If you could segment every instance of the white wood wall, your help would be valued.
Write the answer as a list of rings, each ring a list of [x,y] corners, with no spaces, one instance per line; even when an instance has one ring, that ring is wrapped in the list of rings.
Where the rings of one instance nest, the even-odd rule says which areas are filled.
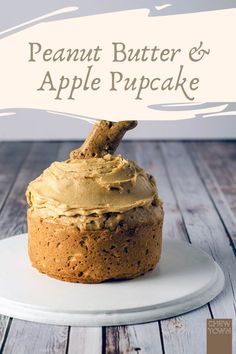
[[[90,124],[84,121],[72,118],[53,115],[49,115],[41,111],[32,111],[24,113],[22,112],[16,115],[0,117],[0,141],[15,140],[80,140],[85,138],[91,128]],[[140,121],[136,129],[127,133],[126,139],[236,139],[236,117],[226,117],[215,118],[197,118],[185,120],[168,122],[169,121],[161,121],[157,122],[153,121]]]

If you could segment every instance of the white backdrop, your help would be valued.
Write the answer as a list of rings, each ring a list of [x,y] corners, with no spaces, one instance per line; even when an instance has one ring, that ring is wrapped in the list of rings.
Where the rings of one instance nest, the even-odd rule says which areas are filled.
[[[38,111],[31,111],[26,114],[19,114],[16,116],[0,117],[0,140],[46,140],[50,139],[55,140],[67,139],[72,140],[83,139],[88,133],[91,128],[90,124],[84,121],[66,117],[47,115],[46,113]],[[155,122],[151,121],[139,122],[137,128],[125,134],[127,139],[215,139],[232,139],[236,138],[236,117],[218,117],[216,118],[197,118],[186,120],[168,122],[164,121]]]

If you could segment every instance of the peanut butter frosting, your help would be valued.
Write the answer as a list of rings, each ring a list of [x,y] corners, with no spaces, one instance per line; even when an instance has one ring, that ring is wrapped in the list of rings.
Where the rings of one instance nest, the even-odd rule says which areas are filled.
[[[134,208],[151,204],[157,196],[157,191],[155,182],[152,176],[149,175],[134,162],[126,159],[119,155],[115,156],[108,154],[102,158],[78,159],[71,159],[61,162],[55,162],[48,168],[37,178],[29,184],[26,194],[29,205],[35,208],[40,209],[44,208],[58,216],[90,215],[94,213],[98,214],[110,212],[124,212]]]

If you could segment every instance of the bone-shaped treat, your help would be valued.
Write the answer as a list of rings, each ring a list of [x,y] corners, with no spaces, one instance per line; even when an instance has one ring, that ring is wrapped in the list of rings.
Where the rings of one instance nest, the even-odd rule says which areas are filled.
[[[75,150],[70,153],[70,159],[76,159],[97,157],[101,157],[107,154],[113,154],[117,148],[122,138],[127,131],[136,127],[137,123],[136,121],[127,121],[113,122],[102,120],[95,124],[93,129],[86,139],[82,146],[78,149]]]

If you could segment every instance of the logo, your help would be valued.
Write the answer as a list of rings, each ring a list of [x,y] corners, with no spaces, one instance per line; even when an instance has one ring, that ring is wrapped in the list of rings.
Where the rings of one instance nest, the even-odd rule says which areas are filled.
[[[232,319],[207,319],[207,354],[232,354]]]

